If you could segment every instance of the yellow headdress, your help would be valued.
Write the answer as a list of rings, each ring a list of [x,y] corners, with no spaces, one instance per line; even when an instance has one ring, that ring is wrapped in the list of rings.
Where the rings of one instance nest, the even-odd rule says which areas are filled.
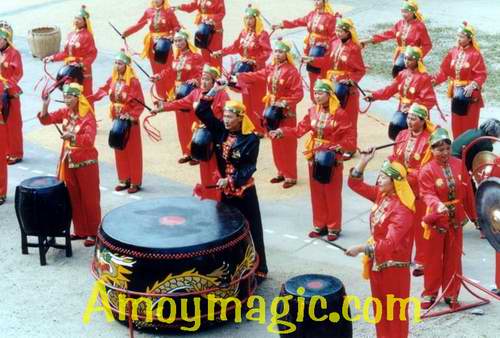
[[[337,22],[337,28],[339,28],[345,31],[349,31],[351,34],[351,38],[354,43],[358,45],[360,45],[358,35],[356,29],[352,20],[348,18],[340,18]]]
[[[243,135],[247,135],[252,133],[255,129],[254,125],[249,118],[246,113],[246,109],[245,105],[238,101],[232,100],[230,100],[225,103],[224,110],[226,110],[236,114],[238,116],[243,117],[242,124],[242,129],[241,131]]]
[[[180,38],[184,39],[186,42],[190,51],[194,53],[198,53],[198,48],[194,46],[192,42],[191,43],[190,34],[185,30],[179,30],[174,36],[174,40]],[[174,58],[178,57],[180,53],[179,49],[174,46],[173,48]]]
[[[278,38],[277,42],[275,44],[274,50],[279,50],[285,52],[288,63],[294,65],[293,57],[291,51],[291,45],[287,42],[281,39],[283,38]],[[275,64],[275,60],[273,60],[273,64]]]
[[[245,12],[244,23],[243,21],[245,31],[249,30],[248,26],[247,26],[245,18],[250,17],[254,17],[256,21],[255,26],[255,33],[257,36],[261,34],[264,29],[264,26],[262,18],[258,9],[249,4]]]
[[[6,40],[7,44],[11,47],[15,49],[14,45],[13,47],[12,39],[13,39],[11,31],[4,27],[0,27],[0,38],[2,38]]]
[[[78,107],[79,111],[79,116],[83,118],[89,113],[94,114],[92,107],[87,99],[83,94],[83,86],[75,82],[64,85],[63,90],[64,95],[69,95],[73,96],[78,97],[79,105]]]
[[[80,11],[76,16],[76,17],[80,17],[84,19],[88,32],[93,35],[93,30],[92,25],[90,19],[90,15],[85,5],[82,5]]]
[[[131,57],[122,49],[115,57],[115,62],[116,60],[124,62],[126,65],[126,69],[123,78],[123,79],[128,87],[129,86],[132,79],[136,77],[136,75],[131,65]],[[118,71],[116,65],[114,68],[113,66],[112,77],[112,81],[113,83],[117,81],[119,77]]]
[[[415,15],[416,19],[423,22],[425,20],[424,19],[420,11],[419,12],[419,7],[417,1],[415,0],[405,0],[402,6],[402,9],[413,13]]]
[[[340,102],[335,94],[335,90],[334,89],[333,84],[330,80],[324,79],[318,79],[315,83],[314,87],[314,91],[320,91],[328,93],[330,95],[329,104],[329,110],[330,114],[335,114],[335,113],[340,106]],[[319,109],[318,105],[317,106]]]
[[[323,0],[324,6],[324,12],[327,13],[334,14],[333,9],[330,3],[329,4],[329,0]]]
[[[164,0],[163,3],[163,9],[167,10],[168,9],[170,8],[170,5],[168,0]],[[151,1],[150,3],[150,7],[153,8],[158,8],[155,5],[154,1]]]
[[[472,41],[472,44],[474,48],[478,51],[480,51],[480,49],[476,36],[476,32],[475,28],[466,22],[464,21],[462,26],[460,27],[459,32],[459,33],[463,33],[467,35]]]
[[[407,180],[407,171],[401,163],[397,162],[393,162],[385,161],[381,168],[381,172],[392,178],[396,193],[403,205],[404,205],[409,209],[415,212],[415,196]]]
[[[427,72],[425,65],[423,63],[423,52],[420,47],[411,46],[407,46],[405,50],[405,56],[409,57],[417,61],[418,63],[418,72],[423,73]]]

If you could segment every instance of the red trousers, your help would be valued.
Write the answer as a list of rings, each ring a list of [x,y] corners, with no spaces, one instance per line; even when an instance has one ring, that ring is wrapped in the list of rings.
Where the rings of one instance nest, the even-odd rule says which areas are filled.
[[[99,168],[97,163],[79,168],[70,169],[65,160],[65,182],[68,189],[72,208],[72,213],[74,229],[74,233],[79,236],[96,236],[98,227],[101,221],[100,193],[99,186]]]
[[[387,308],[387,295],[394,295],[395,298],[400,298],[406,300],[410,295],[410,273],[409,268],[401,268],[391,267],[378,272],[374,271],[370,271],[370,281],[372,297],[379,299],[382,305],[382,309],[377,309],[374,302],[374,312],[382,310],[382,314],[380,322],[376,324],[376,328],[377,338],[404,338],[408,337],[409,324],[408,313],[408,305],[404,310],[407,320],[400,320],[400,315],[401,307],[399,302],[394,302],[393,311],[393,317],[391,321],[388,317]]]
[[[10,100],[10,108],[5,130],[7,137],[7,156],[14,158],[23,158],[23,138],[22,129],[23,125],[21,113],[21,105],[19,97],[17,97]]]
[[[129,182],[129,183],[140,186],[142,183],[143,169],[142,146],[141,133],[139,124],[132,124],[130,131],[130,135],[126,146],[124,150],[115,150],[115,156],[118,178],[121,183]]]
[[[309,161],[309,178],[312,207],[313,219],[313,226],[322,229],[326,227],[330,230],[341,231],[342,219],[342,197],[343,175],[343,164],[333,168],[333,172],[331,178],[330,183],[326,184],[322,184],[313,178],[313,166],[311,161]]]
[[[359,91],[355,88],[351,88],[349,94],[349,95],[345,109],[352,127],[353,128],[354,138],[355,141],[352,149],[344,149],[348,152],[356,152],[357,148],[357,141],[358,135],[357,130],[359,111],[359,104],[360,96]]]
[[[210,54],[212,52],[221,50],[223,47],[223,33],[221,32],[215,32],[212,37],[212,38],[208,47],[208,49],[201,49],[201,54],[203,58],[205,64],[209,64],[212,66],[217,67],[222,70],[222,58],[212,58]]]
[[[7,152],[6,135],[6,127],[4,124],[0,124],[0,197],[5,197],[7,194],[8,172],[7,167],[7,161],[6,156]]]
[[[248,115],[255,127],[255,131],[264,134],[265,130],[262,123],[265,106],[261,99],[266,95],[266,81],[256,81],[252,86],[248,88],[242,93],[242,97],[243,103],[247,109]]]
[[[209,161],[200,161],[200,177],[201,183],[196,185],[194,190],[194,194],[202,199],[209,199],[217,201],[221,201],[221,194],[220,190],[206,187],[216,185],[217,181],[217,177],[221,177],[217,173],[218,171],[216,158],[213,154]]]
[[[431,236],[427,244],[427,249],[424,273],[424,287],[423,296],[431,296],[435,297],[438,295],[440,288],[444,291],[456,273],[461,274],[462,270],[461,261],[463,243],[462,228],[455,229],[449,229],[445,234],[441,234],[432,228],[431,232]],[[455,278],[450,287],[444,294],[445,297],[450,298],[457,299],[459,294],[461,284],[460,280]]]
[[[500,288],[500,252],[496,252],[496,279],[495,277],[496,286],[499,290]]]
[[[170,90],[173,86],[173,82],[166,77],[155,82],[155,86],[156,92],[159,98],[164,99],[167,97]],[[150,64],[154,75],[155,74],[159,74],[165,69],[171,66],[171,58],[170,56],[166,64],[161,64],[154,61],[154,59],[150,58]]]
[[[452,119],[451,123],[453,136],[454,140],[464,132],[470,129],[474,129],[478,128],[479,118],[481,105],[479,101],[474,103],[470,104],[468,110],[467,115],[463,116],[458,115],[452,112]]]
[[[296,138],[292,137],[287,137],[279,139],[272,139],[272,150],[274,162],[278,172],[278,176],[283,176],[287,179],[297,179],[297,147],[298,143]],[[280,122],[280,127],[289,127],[293,128],[296,127],[296,117],[287,117]]]
[[[309,84],[310,96],[311,102],[315,103],[314,92],[314,86],[317,79],[322,78],[326,77],[321,75],[325,72],[320,73],[322,74],[311,73],[313,72],[308,72],[309,76]]]
[[[414,239],[415,247],[415,255],[414,262],[419,265],[424,265],[426,252],[426,246],[428,241],[424,239],[423,235],[424,233],[424,229],[421,224],[423,216],[425,215],[426,209],[426,204],[420,199],[415,200],[415,206],[416,210],[415,215],[413,219]]]
[[[178,136],[183,156],[186,156],[190,154],[189,146],[192,138],[192,128],[193,124],[196,120],[196,116],[195,118],[194,113],[191,109],[189,112],[175,111],[175,113],[177,124],[177,128]]]
[[[93,82],[92,73],[88,74],[86,74],[84,75],[83,86],[83,93],[85,97],[88,97],[92,95],[93,93]]]

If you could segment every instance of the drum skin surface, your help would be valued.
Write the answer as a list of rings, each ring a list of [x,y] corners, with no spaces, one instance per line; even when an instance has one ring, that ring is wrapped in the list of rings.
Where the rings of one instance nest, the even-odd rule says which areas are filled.
[[[113,120],[112,127],[109,134],[108,141],[108,145],[112,148],[118,150],[125,150],[130,134],[131,121],[127,119],[121,119],[117,118]]]
[[[105,282],[111,307],[117,309],[119,305],[118,297],[125,290],[148,294],[143,296],[149,298],[153,302],[152,311],[156,314],[155,304],[164,296],[175,300],[178,318],[180,317],[181,299],[186,300],[189,314],[194,311],[194,298],[200,299],[202,321],[206,318],[208,306],[207,295],[212,294],[218,298],[236,297],[243,302],[252,294],[255,288],[255,279],[254,274],[258,261],[247,223],[242,215],[237,209],[212,201],[178,197],[180,198],[163,198],[137,202],[116,209],[105,215],[98,233],[96,249],[92,267],[95,276]],[[155,320],[148,322],[144,320],[146,305],[142,303],[138,308],[139,320],[133,322],[138,329],[175,329],[186,324],[179,318],[174,323],[168,324]],[[165,319],[169,314],[168,301],[164,311]],[[141,295],[128,296],[136,298]]]

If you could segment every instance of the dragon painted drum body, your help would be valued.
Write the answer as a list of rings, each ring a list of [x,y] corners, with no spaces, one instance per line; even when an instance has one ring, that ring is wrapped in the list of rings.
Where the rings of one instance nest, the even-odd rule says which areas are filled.
[[[211,304],[208,299],[210,295],[219,299],[224,298],[235,297],[243,303],[255,290],[256,284],[254,273],[258,264],[258,260],[247,222],[238,210],[213,201],[202,201],[192,198],[163,198],[133,203],[113,210],[104,217],[98,234],[94,260],[92,266],[94,276],[105,283],[109,303],[116,318],[122,312],[129,314],[123,304],[120,312],[120,297],[135,298],[143,297],[147,299],[136,306],[137,320],[132,321],[137,329],[176,329],[182,326],[192,327],[192,323],[183,322],[180,309],[185,308],[190,317],[198,315],[203,325],[209,324],[209,311]],[[221,307],[217,304],[210,313],[216,318],[220,318]],[[171,323],[159,322],[159,315],[172,319]],[[233,310],[228,306],[226,312],[230,315]],[[148,312],[152,316],[152,320],[147,318]],[[160,307],[160,303],[164,304],[163,312]]]

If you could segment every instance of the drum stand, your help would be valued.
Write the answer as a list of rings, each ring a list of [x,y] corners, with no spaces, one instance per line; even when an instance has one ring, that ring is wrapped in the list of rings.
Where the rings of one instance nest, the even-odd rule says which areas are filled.
[[[69,228],[63,231],[60,235],[56,236],[49,236],[43,235],[33,236],[38,238],[38,243],[28,242],[28,236],[25,231],[21,228],[22,254],[26,255],[29,254],[28,249],[30,247],[36,247],[39,249],[40,265],[45,267],[46,263],[46,254],[50,247],[61,249],[65,249],[66,257],[72,257],[72,250],[70,234],[70,230]],[[65,243],[64,245],[56,243],[56,237],[65,237]]]
[[[500,297],[482,286],[459,274],[455,274],[450,281],[448,285],[439,296],[434,303],[421,317],[423,319],[435,317],[448,314],[466,310],[472,308],[488,304],[491,301],[478,295],[471,290],[471,288],[474,288],[485,293],[490,296],[500,301]],[[455,308],[446,310],[439,311],[431,314],[430,312],[443,298],[446,291],[451,285],[455,280],[455,279],[459,279],[463,287],[474,297],[479,300],[470,304],[466,304],[460,305]]]

